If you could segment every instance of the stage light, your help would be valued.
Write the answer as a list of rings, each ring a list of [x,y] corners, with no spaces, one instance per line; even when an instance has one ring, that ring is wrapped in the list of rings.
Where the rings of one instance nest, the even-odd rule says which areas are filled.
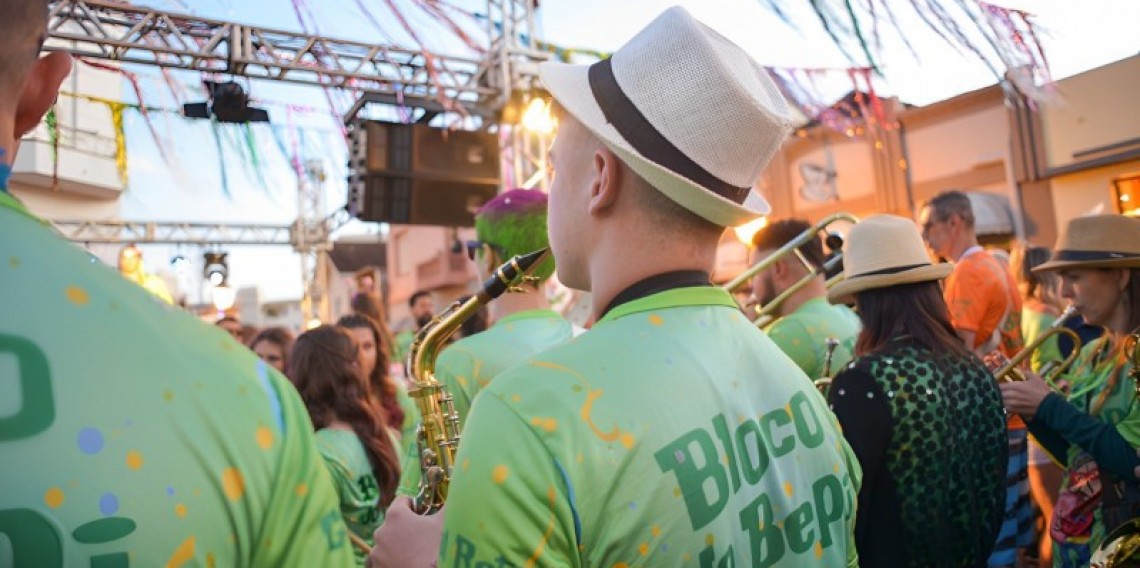
[[[209,102],[183,104],[185,117],[207,119],[214,117],[219,122],[240,124],[252,122],[269,122],[269,116],[266,110],[249,106],[249,98],[240,84],[233,82],[220,83],[209,81],[204,81],[209,93]]]
[[[181,275],[188,273],[192,265],[191,261],[186,257],[180,254],[178,254],[171,259],[170,264],[175,273]]]
[[[203,275],[213,286],[221,286],[225,284],[228,277],[228,266],[226,260],[227,253],[219,252],[208,252],[204,254],[205,260]]]
[[[537,133],[546,134],[550,134],[554,132],[556,128],[556,122],[551,111],[551,104],[549,100],[541,97],[537,97],[530,100],[526,107],[521,120],[522,125],[526,130]]]

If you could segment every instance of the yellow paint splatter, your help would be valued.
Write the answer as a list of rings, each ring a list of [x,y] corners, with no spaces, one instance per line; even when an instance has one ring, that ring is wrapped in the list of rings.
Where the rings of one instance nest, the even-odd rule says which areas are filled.
[[[525,568],[533,568],[542,554],[546,545],[554,530],[555,520],[555,515],[554,511],[556,499],[556,495],[553,487],[548,487],[547,493],[550,511],[550,515],[545,532],[530,558],[524,564]]]
[[[836,464],[833,464],[833,470],[835,473],[839,473],[839,468],[840,470],[838,463],[834,463]]]
[[[661,531],[660,527],[656,525],[655,525],[651,527],[651,533],[654,538],[656,538],[660,537]]]
[[[213,552],[207,554],[206,558],[207,568],[216,568],[216,558]]]
[[[468,382],[466,377],[462,376],[456,376],[457,381],[460,385],[462,387],[466,388]]]
[[[681,487],[674,487],[673,494],[675,495],[673,496],[678,498],[682,496],[682,492],[680,488]]]
[[[143,465],[143,457],[137,450],[130,450],[126,456],[126,463],[129,468],[138,471]]]
[[[712,533],[708,533],[705,540],[706,542],[706,546],[714,546],[715,541],[715,537]]]
[[[789,497],[793,495],[794,490],[793,485],[789,482],[784,482],[783,487],[784,491]]]
[[[21,262],[19,258],[15,257],[10,257],[8,263],[9,261],[9,266],[12,268],[17,268],[20,266]]]
[[[170,390],[165,390],[163,393],[163,398],[168,402],[172,402],[174,398],[174,393]]]
[[[273,441],[273,435],[272,430],[265,426],[260,426],[256,432],[256,438],[258,446],[267,451],[272,445]]]
[[[501,484],[505,482],[509,475],[509,468],[505,465],[499,465],[494,467],[492,474],[493,481],[497,484]]]
[[[55,509],[61,506],[65,498],[63,491],[58,487],[51,487],[45,492],[44,499],[45,504],[50,508]]]
[[[629,564],[628,564],[624,562],[619,562],[615,564],[614,563],[613,568],[629,568]]]
[[[535,426],[540,428],[548,432],[552,432],[556,430],[558,425],[556,418],[547,418],[533,417],[531,423]]]
[[[187,509],[185,505],[180,503],[175,506],[175,514],[180,518],[184,518],[187,513]]]
[[[521,401],[521,396],[517,394],[516,394],[511,397],[512,402],[513,402],[517,403]]]
[[[686,552],[687,553],[684,553],[682,557],[683,561],[687,562],[691,561],[691,557],[692,558],[690,553]]]
[[[638,548],[641,555],[647,555],[649,551],[649,547],[648,544],[643,542],[644,543],[640,543]]]
[[[648,321],[653,325],[659,327],[663,324],[663,319],[659,315],[655,314],[648,315]]]
[[[299,497],[303,497],[308,494],[309,488],[306,483],[299,483],[295,489],[295,494]]]
[[[823,550],[821,542],[816,541],[814,549],[816,559],[821,559],[823,555]]]
[[[578,453],[576,457],[576,462],[580,464],[584,463],[584,458],[583,454],[579,453]]]
[[[464,471],[468,470],[470,466],[470,462],[469,458],[464,458],[464,459],[461,465],[461,469]]]
[[[228,499],[235,501],[241,498],[244,492],[244,480],[240,471],[235,468],[231,467],[225,469],[222,474],[223,489]]]
[[[635,444],[635,439],[633,435],[627,432],[621,434],[620,441],[626,449],[631,449]]]
[[[620,439],[620,442],[628,448],[632,447],[634,440],[632,436],[627,433],[623,436],[623,432],[616,425],[610,432],[604,432],[593,423],[591,416],[594,402],[604,394],[604,390],[588,390],[586,399],[580,411],[581,419],[588,425],[595,435],[603,441],[612,442]]]
[[[69,301],[77,305],[86,305],[90,302],[90,298],[87,292],[82,288],[75,286],[70,286],[66,288],[66,296]]]
[[[189,536],[186,540],[182,542],[174,552],[166,564],[166,568],[178,568],[193,558],[195,554],[195,536]]]

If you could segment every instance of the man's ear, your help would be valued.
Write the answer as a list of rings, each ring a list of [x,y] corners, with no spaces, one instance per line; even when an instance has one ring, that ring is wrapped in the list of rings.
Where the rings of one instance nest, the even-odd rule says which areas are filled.
[[[505,261],[498,258],[498,254],[493,247],[483,243],[483,253],[481,257],[485,274],[490,275],[494,274],[494,271]]]
[[[72,57],[64,52],[53,52],[40,58],[33,64],[23,88],[16,110],[13,137],[17,141],[36,127],[55,102],[62,82],[70,73],[72,66]]]
[[[600,148],[593,154],[592,169],[593,179],[590,185],[590,191],[589,212],[596,214],[600,214],[610,209],[616,203],[620,193],[623,172],[620,160],[608,148]]]

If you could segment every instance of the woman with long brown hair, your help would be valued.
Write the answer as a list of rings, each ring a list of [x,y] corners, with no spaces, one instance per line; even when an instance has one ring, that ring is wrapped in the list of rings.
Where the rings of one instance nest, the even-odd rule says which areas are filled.
[[[1061,278],[1061,296],[1072,302],[1088,323],[1106,328],[1106,335],[1085,345],[1066,378],[1071,386],[1067,396],[1055,392],[1035,374],[1027,373],[1028,380],[1000,385],[1007,409],[1024,417],[1033,436],[1066,469],[1049,528],[1054,544],[1054,567],[1088,566],[1093,551],[1101,544],[1108,530],[1140,515],[1140,395],[1137,391],[1136,334],[1140,333],[1140,220],[1119,215],[1100,215],[1073,219],[1060,238],[1050,261],[1037,267],[1035,271],[1057,271]]]
[[[351,531],[369,543],[375,530],[382,522],[385,510],[394,497],[401,470],[396,444],[386,425],[384,410],[377,404],[359,364],[357,345],[347,331],[333,326],[321,326],[303,334],[295,340],[288,376],[299,392],[309,412],[315,429],[319,449],[334,480],[340,499],[341,511]],[[358,554],[357,559],[362,565],[365,559]]]
[[[389,371],[390,367],[391,353],[384,340],[383,325],[365,315],[359,313],[342,317],[337,323],[338,327],[345,328],[356,342],[358,347],[358,358],[362,371],[367,378],[373,393],[377,397],[387,416],[387,426],[393,430],[399,438],[402,446],[407,450],[414,441],[415,428],[419,420],[419,414],[415,404],[407,394],[407,389],[403,381],[392,377]]]
[[[856,358],[834,378],[827,398],[864,472],[859,494],[854,538],[862,566],[983,566],[995,545],[1004,510],[1007,445],[1001,401],[995,382],[983,363],[967,349],[954,331],[938,281],[951,273],[948,265],[931,265],[916,226],[907,219],[889,215],[870,216],[853,227],[844,246],[845,279],[828,293],[833,304],[855,301],[863,326],[856,343]]]

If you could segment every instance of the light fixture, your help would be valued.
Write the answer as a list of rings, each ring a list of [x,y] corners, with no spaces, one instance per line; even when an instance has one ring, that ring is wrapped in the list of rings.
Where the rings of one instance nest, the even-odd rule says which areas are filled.
[[[226,261],[227,253],[221,252],[206,252],[204,255],[205,261],[203,275],[213,286],[221,286],[226,283],[228,275],[228,267]]]
[[[751,249],[752,243],[753,238],[758,231],[767,226],[768,222],[767,217],[761,217],[739,226],[733,228],[735,234],[738,240]]]
[[[236,289],[223,285],[218,285],[211,290],[212,302],[219,313],[224,313],[235,305],[236,298]]]
[[[542,134],[549,134],[553,133],[556,127],[556,122],[551,111],[551,102],[547,99],[543,97],[535,97],[528,102],[525,110],[522,115],[521,122],[523,128],[529,131]]]
[[[242,124],[252,122],[269,122],[269,116],[266,110],[249,106],[249,97],[245,92],[241,85],[235,82],[222,82],[204,81],[209,97],[207,102],[183,104],[183,114],[188,118],[208,119],[212,117],[219,122]]]
[[[176,274],[183,275],[189,272],[192,265],[191,261],[181,253],[172,257],[170,263],[172,268]]]

